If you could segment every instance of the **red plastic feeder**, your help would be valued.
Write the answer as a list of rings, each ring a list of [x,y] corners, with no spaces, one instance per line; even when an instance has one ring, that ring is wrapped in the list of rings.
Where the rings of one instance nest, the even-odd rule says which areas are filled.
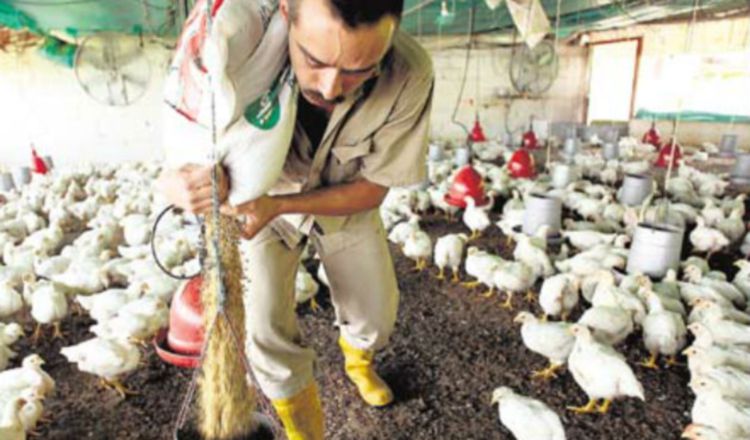
[[[661,146],[661,141],[659,133],[655,126],[655,122],[652,122],[651,128],[645,133],[642,139],[642,143],[650,144],[658,148]]]
[[[517,178],[531,178],[535,177],[535,171],[534,160],[533,158],[527,149],[522,148],[515,151],[508,162],[508,169],[512,177]]]
[[[170,319],[169,328],[161,329],[154,340],[154,346],[159,357],[166,362],[179,367],[190,368],[199,367],[200,355],[204,340],[203,309],[200,296],[203,278],[198,276],[182,284],[173,299],[170,310]]]
[[[484,142],[487,140],[484,133],[478,117],[477,117],[471,133],[469,137],[472,142],[476,143],[480,142]]]
[[[41,174],[47,174],[48,170],[47,166],[42,158],[38,156],[38,155],[33,145],[31,146],[32,160],[32,169],[34,173]]]
[[[470,165],[466,165],[457,173],[452,184],[444,198],[448,204],[461,208],[466,208],[465,196],[468,196],[473,198],[477,206],[482,206],[490,201],[486,196],[484,190],[484,181],[481,175]]]
[[[538,148],[538,140],[533,130],[531,129],[523,134],[522,143],[523,148],[531,150],[534,150]]]
[[[666,144],[660,149],[658,158],[654,165],[659,168],[668,168],[670,160],[675,162],[671,165],[675,168],[679,167],[680,162],[682,158],[681,146],[673,140]]]

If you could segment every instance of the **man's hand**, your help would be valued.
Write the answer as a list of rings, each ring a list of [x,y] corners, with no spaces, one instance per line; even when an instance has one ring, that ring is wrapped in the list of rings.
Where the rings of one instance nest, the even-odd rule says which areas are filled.
[[[209,211],[212,205],[212,191],[211,176],[213,166],[207,165],[187,164],[178,169],[163,170],[156,183],[156,187],[166,198],[168,202],[186,211],[197,214],[203,214]],[[219,203],[224,203],[228,197],[229,185],[223,167],[218,166],[218,189]]]
[[[264,195],[256,199],[237,206],[231,206],[227,204],[222,205],[221,210],[222,214],[237,217],[242,221],[241,228],[241,234],[244,239],[251,239],[264,227],[278,215],[282,212],[278,200],[272,197]]]

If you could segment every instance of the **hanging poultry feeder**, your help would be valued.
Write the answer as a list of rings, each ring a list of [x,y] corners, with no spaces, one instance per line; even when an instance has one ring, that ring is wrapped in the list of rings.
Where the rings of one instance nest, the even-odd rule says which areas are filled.
[[[528,150],[522,148],[515,151],[512,155],[508,163],[508,170],[513,178],[535,178],[535,162]]]
[[[445,155],[444,154],[444,150],[442,145],[435,143],[429,144],[428,156],[429,160],[433,162],[437,162],[443,160]]]
[[[43,158],[45,164],[48,170],[49,171],[53,169],[54,167],[54,163],[52,157],[49,155],[44,155]]]
[[[4,192],[8,192],[14,190],[15,186],[12,174],[8,172],[2,172],[0,175],[0,191]]]
[[[31,181],[31,169],[27,166],[17,166],[13,168],[12,173],[15,187],[19,189]]]
[[[33,145],[31,146],[32,162],[32,169],[34,173],[39,174],[43,175],[48,173],[48,168],[46,164],[42,158],[38,155]]]
[[[462,146],[464,147],[459,147],[454,150],[454,165],[459,168],[469,164],[471,155],[470,150],[468,146]]]
[[[489,202],[484,190],[484,181],[481,175],[470,165],[466,165],[457,173],[444,199],[449,204],[461,208],[466,208],[465,196],[468,196],[474,199],[476,206],[483,206]]]
[[[537,137],[533,129],[529,129],[528,131],[523,134],[522,141],[522,147],[529,150],[535,150],[539,148],[538,141]]]
[[[736,148],[738,137],[736,134],[724,134],[721,139],[720,148],[720,155],[723,157],[734,157],[736,152]]]
[[[602,154],[605,160],[614,160],[619,158],[619,144],[612,142],[608,142],[603,144],[602,149]]]
[[[579,178],[579,171],[576,165],[559,163],[555,165],[552,171],[551,180],[552,185],[554,188],[561,189],[567,187],[571,183],[575,181]]]
[[[545,225],[549,226],[548,235],[553,237],[560,235],[562,211],[562,203],[560,199],[549,195],[538,193],[533,193],[526,199],[524,213],[522,230],[524,234],[530,235],[534,235],[539,227]]]
[[[477,114],[472,131],[470,135],[470,140],[475,143],[486,142],[487,140],[484,133]]]
[[[651,193],[653,189],[653,176],[646,174],[638,174],[626,173],[624,177],[622,185],[618,191],[618,200],[623,204],[629,206],[639,206]]]
[[[567,159],[571,159],[577,154],[578,150],[578,142],[576,138],[566,138],[563,148],[563,154]]]
[[[679,167],[682,157],[681,146],[675,140],[671,140],[660,149],[658,158],[654,165],[659,168],[669,168],[669,162],[673,160],[673,167],[675,168]]]
[[[652,145],[657,148],[660,148],[661,144],[661,140],[660,135],[655,125],[655,121],[652,121],[652,124],[650,128],[644,135],[642,139],[643,143]]]
[[[169,327],[161,330],[154,339],[154,345],[157,353],[162,360],[176,366],[186,368],[198,368],[200,360],[200,355],[204,340],[203,307],[201,301],[201,289],[203,279],[200,275],[183,283],[178,290],[173,299],[170,309]]]
[[[626,271],[630,274],[641,273],[657,279],[664,277],[669,269],[677,270],[679,267],[684,234],[684,230],[671,225],[660,225],[648,223],[640,223],[635,230],[629,253]]]
[[[733,170],[731,174],[731,179],[734,184],[739,185],[746,185],[750,184],[750,153],[740,153],[736,155],[736,161]]]

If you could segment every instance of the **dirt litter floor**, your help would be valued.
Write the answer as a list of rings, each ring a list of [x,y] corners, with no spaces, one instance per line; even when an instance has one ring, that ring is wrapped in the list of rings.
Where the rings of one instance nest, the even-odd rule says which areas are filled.
[[[387,409],[366,408],[344,376],[342,358],[336,343],[337,332],[333,325],[333,311],[325,291],[318,296],[323,308],[314,314],[306,304],[299,308],[301,325],[306,340],[319,354],[318,375],[327,422],[327,438],[344,440],[389,439],[430,440],[453,439],[512,439],[511,434],[499,424],[496,407],[490,406],[491,392],[496,386],[510,386],[519,393],[541,399],[560,414],[569,440],[676,440],[689,419],[693,396],[688,387],[689,374],[685,366],[651,371],[635,364],[647,357],[638,333],[620,348],[646,389],[646,403],[632,399],[616,401],[608,415],[576,415],[564,410],[567,405],[585,405],[587,397],[564,369],[558,378],[546,383],[530,380],[530,371],[546,367],[546,360],[523,347],[518,326],[512,323],[514,314],[525,309],[539,314],[538,306],[520,297],[514,298],[514,311],[501,309],[502,297],[483,299],[480,290],[470,291],[459,285],[435,280],[436,268],[420,273],[412,271],[413,263],[392,247],[401,293],[401,302],[398,323],[391,345],[378,356],[379,370],[394,390],[397,401]],[[86,317],[72,317],[64,322],[65,340],[46,340],[31,348],[26,338],[16,347],[20,358],[33,351],[47,360],[46,369],[57,381],[58,393],[46,401],[46,413],[53,421],[40,427],[40,439],[59,440],[88,439],[171,439],[175,420],[190,378],[190,371],[163,364],[150,347],[144,356],[144,365],[126,380],[125,385],[141,394],[122,400],[114,392],[97,387],[98,378],[80,372],[59,354],[60,347],[91,338],[88,328],[93,322]],[[461,221],[449,223],[440,215],[426,215],[422,226],[434,239],[446,233],[465,231]],[[511,251],[498,228],[492,227],[472,245],[509,257]],[[733,255],[715,255],[714,267],[732,272]],[[198,438],[192,434],[180,438]],[[500,215],[494,211],[493,221]]]

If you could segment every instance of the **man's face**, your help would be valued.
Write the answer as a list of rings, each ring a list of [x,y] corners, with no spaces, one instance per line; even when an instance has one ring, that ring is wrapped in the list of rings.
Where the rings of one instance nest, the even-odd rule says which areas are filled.
[[[345,23],[333,14],[326,0],[298,0],[296,21],[289,22],[287,0],[282,0],[280,5],[282,13],[289,23],[289,51],[292,66],[303,96],[310,104],[330,112],[335,105],[354,92],[366,81],[378,73],[379,63],[388,51],[396,26],[396,19],[388,16],[371,25],[361,25],[354,29],[348,28]]]

